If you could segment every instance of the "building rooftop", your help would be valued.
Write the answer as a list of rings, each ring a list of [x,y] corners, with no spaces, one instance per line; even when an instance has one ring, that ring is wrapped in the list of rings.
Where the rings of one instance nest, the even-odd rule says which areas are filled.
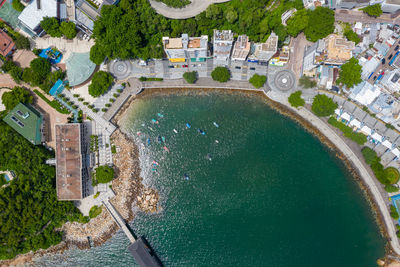
[[[233,52],[232,53],[232,58],[235,59],[241,59],[245,60],[250,51],[251,45],[246,35],[240,35],[235,43]]]
[[[164,41],[165,47],[167,49],[179,49],[183,48],[182,39],[183,38],[170,38]]]
[[[42,116],[39,111],[34,108],[28,104],[19,103],[12,111],[10,111],[4,119],[4,121],[25,138],[29,141],[35,145],[41,144],[42,138],[41,131],[41,127],[43,120]]]
[[[76,86],[81,84],[88,80],[95,70],[96,66],[90,59],[90,52],[86,53],[72,53],[70,57],[66,61],[67,76],[70,86]]]
[[[11,37],[6,33],[2,30],[0,30],[0,54],[4,56],[6,56],[12,51],[15,46],[15,45]]]
[[[231,30],[214,30],[214,41],[233,41],[233,34]]]
[[[273,31],[268,38],[266,42],[267,43],[262,44],[261,49],[262,51],[269,52],[276,52],[278,44],[278,37]]]
[[[18,18],[24,25],[28,26],[31,30],[35,30],[35,29],[40,23],[44,17],[57,17],[57,0],[32,0],[32,2],[26,7],[24,9],[21,13]]]
[[[327,55],[326,60],[331,62],[334,63],[343,63],[352,58],[352,51],[355,47],[355,43],[346,39],[335,34],[331,34],[325,39],[326,45]]]
[[[81,142],[81,129],[80,124],[75,123],[73,124],[63,124],[55,125],[56,143],[56,182],[57,196],[59,200],[78,200],[83,198],[82,185],[82,165]]]

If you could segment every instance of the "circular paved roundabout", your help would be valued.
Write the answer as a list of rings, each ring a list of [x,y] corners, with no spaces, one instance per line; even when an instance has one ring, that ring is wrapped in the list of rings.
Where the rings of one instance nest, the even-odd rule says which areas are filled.
[[[274,82],[275,88],[279,90],[280,91],[285,92],[289,91],[294,88],[296,81],[296,79],[294,73],[290,71],[286,70],[282,70],[282,71],[277,72],[274,77]]]
[[[127,78],[130,74],[132,65],[131,65],[130,61],[126,60],[122,61],[118,60],[115,60],[110,63],[109,71],[119,80]]]

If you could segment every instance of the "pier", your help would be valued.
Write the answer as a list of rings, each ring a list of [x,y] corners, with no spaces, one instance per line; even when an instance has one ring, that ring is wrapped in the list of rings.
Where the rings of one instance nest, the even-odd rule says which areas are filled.
[[[143,237],[139,237],[137,240],[129,229],[122,217],[114,207],[109,201],[110,200],[106,199],[102,201],[102,202],[113,219],[117,224],[123,231],[128,238],[131,244],[128,247],[128,249],[138,264],[142,267],[158,267],[162,266],[162,264],[150,246],[147,242]]]
[[[106,200],[102,201],[103,204],[106,208],[114,220],[117,224],[123,231],[130,241],[132,243],[134,243],[136,240],[132,233],[131,232],[128,228],[120,214],[119,214],[109,201],[110,200]]]

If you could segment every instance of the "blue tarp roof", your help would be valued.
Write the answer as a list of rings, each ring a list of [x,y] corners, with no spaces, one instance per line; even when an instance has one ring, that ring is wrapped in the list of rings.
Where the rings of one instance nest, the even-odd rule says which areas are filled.
[[[60,94],[63,90],[64,88],[63,81],[59,79],[59,80],[56,81],[56,82],[50,90],[50,92],[49,92],[51,96],[54,96]]]

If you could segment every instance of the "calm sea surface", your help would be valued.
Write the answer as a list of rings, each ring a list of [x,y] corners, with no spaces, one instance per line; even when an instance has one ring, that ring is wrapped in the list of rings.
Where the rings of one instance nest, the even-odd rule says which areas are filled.
[[[141,166],[145,184],[157,188],[160,194],[162,211],[156,214],[146,214],[139,212],[131,226],[136,234],[145,236],[166,266],[340,266],[376,266],[376,259],[384,255],[384,240],[380,234],[372,213],[361,191],[341,162],[315,138],[295,123],[272,110],[258,97],[211,93],[207,95],[175,95],[146,97],[136,101],[123,120],[123,129],[137,141],[141,149]],[[71,250],[61,255],[46,256],[38,259],[36,265],[61,266],[136,266],[126,249],[129,240],[119,231],[115,236],[102,246],[87,251]],[[157,143],[158,136],[165,137],[165,145]],[[191,129],[186,128],[185,123],[191,123]],[[204,130],[205,135],[198,133],[198,129]],[[170,152],[163,150],[164,145],[168,148]],[[212,122],[219,124],[218,129]],[[150,145],[146,144],[149,137]],[[152,123],[152,119],[159,123]]]

